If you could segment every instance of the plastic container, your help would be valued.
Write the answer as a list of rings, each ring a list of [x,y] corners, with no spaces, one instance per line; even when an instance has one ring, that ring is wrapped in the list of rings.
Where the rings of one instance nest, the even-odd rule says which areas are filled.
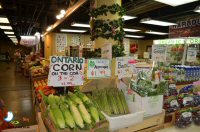
[[[110,131],[114,131],[120,129],[128,127],[135,124],[139,123],[143,121],[144,114],[144,110],[143,110],[139,107],[134,104],[135,103],[129,102],[128,101],[128,105],[130,113],[130,114],[115,116],[111,117],[106,114],[103,112],[102,112],[106,118],[109,122],[109,127]]]

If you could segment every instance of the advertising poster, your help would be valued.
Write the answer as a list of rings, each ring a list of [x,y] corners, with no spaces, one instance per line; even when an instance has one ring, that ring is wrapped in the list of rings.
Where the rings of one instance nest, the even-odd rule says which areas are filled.
[[[74,86],[83,85],[84,77],[84,67],[85,59],[83,58],[75,57],[71,57],[55,56],[51,56],[50,59],[50,69],[48,79],[48,86],[60,87],[69,86]]]

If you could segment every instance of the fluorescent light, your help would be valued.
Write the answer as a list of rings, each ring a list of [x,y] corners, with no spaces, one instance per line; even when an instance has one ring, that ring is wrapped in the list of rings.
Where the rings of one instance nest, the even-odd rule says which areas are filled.
[[[45,30],[48,31],[52,30],[52,26],[50,26]]]
[[[1,29],[10,30],[12,30],[12,27],[10,26],[0,26]]]
[[[162,35],[167,35],[168,33],[161,32],[151,31],[146,31],[145,33],[151,34]]]
[[[138,38],[144,38],[144,36],[131,35],[125,35],[125,37]]]
[[[8,35],[9,38],[15,38],[15,36]]]
[[[5,17],[0,17],[0,23],[9,23],[9,20]]]
[[[78,30],[66,29],[62,29],[59,31],[64,32],[68,32],[79,33],[83,33],[87,31],[85,30]]]
[[[60,13],[64,15],[66,12],[63,8],[60,12]]]
[[[135,32],[142,31],[137,29],[132,29],[124,28],[124,31],[129,32]]]
[[[90,28],[90,25],[88,24],[76,23],[72,23],[71,27],[72,26],[77,27],[83,27]]]
[[[200,6],[197,6],[194,10],[194,12],[200,13]]]
[[[194,2],[199,0],[153,0],[155,1],[169,5],[173,6],[177,6],[189,3]]]
[[[21,36],[21,38],[31,39],[35,39],[35,36]]]
[[[146,19],[143,19],[139,22],[141,23],[155,25],[163,26],[167,26],[178,25],[175,23],[165,22],[163,21],[155,20],[148,18],[144,18]]]
[[[125,21],[128,20],[129,20],[137,18],[138,17],[132,16],[124,15],[126,16],[122,16],[122,17]]]
[[[14,34],[14,32],[4,31],[5,34]]]

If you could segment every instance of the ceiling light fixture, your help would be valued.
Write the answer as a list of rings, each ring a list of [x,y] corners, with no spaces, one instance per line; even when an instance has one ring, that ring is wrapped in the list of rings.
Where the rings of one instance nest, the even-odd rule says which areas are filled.
[[[125,37],[138,38],[144,38],[144,36],[131,35],[125,35]]]
[[[63,8],[60,12],[60,13],[64,15],[66,12]]]
[[[15,38],[15,36],[9,35],[7,36],[10,38]]]
[[[88,24],[76,23],[72,23],[71,26],[78,27],[83,27],[90,28],[90,25]]]
[[[178,25],[176,23],[166,22],[164,21],[154,20],[150,18],[146,18],[144,19],[143,19],[139,22],[141,23],[154,25],[163,26],[169,26]]]
[[[199,0],[153,0],[155,1],[169,5],[173,6],[177,6],[189,3],[194,2]]]
[[[12,30],[12,27],[10,26],[0,26],[1,29],[8,30]]]
[[[2,9],[1,2],[0,4],[0,9]]]
[[[4,31],[4,34],[14,34],[14,32]]]
[[[0,17],[0,23],[9,23],[9,20],[5,17]]]
[[[153,31],[146,31],[145,33],[149,34],[162,35],[167,35],[168,33],[161,32]]]
[[[132,29],[124,28],[124,31],[129,32],[135,32],[142,31],[137,29]]]
[[[197,6],[194,10],[194,12],[200,13],[200,6]]]
[[[136,16],[131,16],[125,15],[121,17],[126,21],[127,20],[129,20],[137,18]]]
[[[79,33],[83,33],[87,31],[85,30],[78,30],[66,29],[62,29],[59,31],[64,32],[68,32]]]
[[[45,30],[48,31],[52,30],[52,26],[50,26]]]

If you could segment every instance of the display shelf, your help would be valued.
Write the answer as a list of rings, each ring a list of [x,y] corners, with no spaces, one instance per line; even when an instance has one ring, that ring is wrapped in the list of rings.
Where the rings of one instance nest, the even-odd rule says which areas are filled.
[[[164,128],[166,128],[174,126],[175,122],[175,112],[171,112],[173,113],[168,113],[165,115],[165,119]]]
[[[189,85],[193,83],[181,83],[183,84],[180,83],[178,84],[176,84],[176,89],[179,90],[183,88],[184,87],[188,86]]]
[[[163,110],[162,113],[157,115],[146,118],[145,117],[142,123],[138,123],[138,124],[125,128],[115,131],[116,132],[136,132],[134,131],[141,132],[153,132],[157,130],[159,130],[163,128],[164,128],[164,124],[165,110]]]

